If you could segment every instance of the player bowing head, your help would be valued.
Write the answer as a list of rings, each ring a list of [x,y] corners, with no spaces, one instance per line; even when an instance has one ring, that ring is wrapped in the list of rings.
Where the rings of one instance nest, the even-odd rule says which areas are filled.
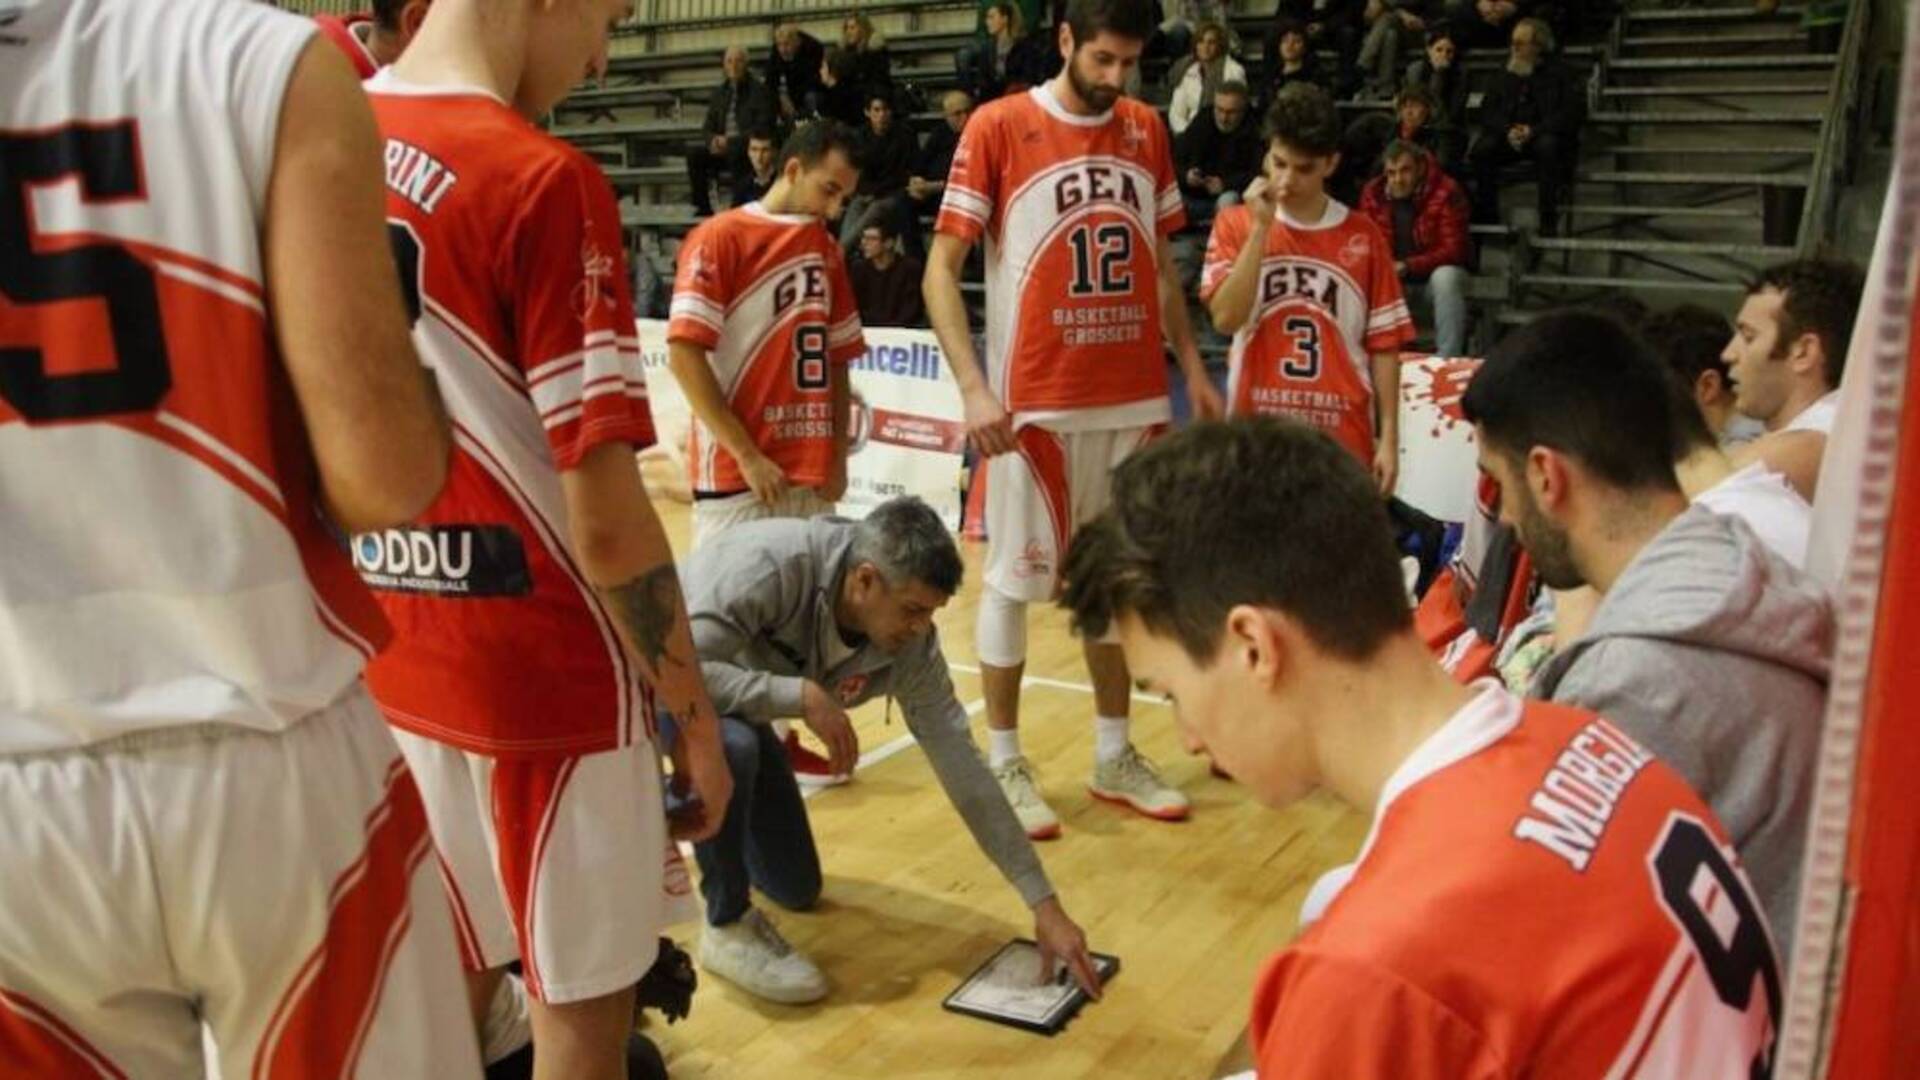
[[[1254,994],[1250,1030],[1261,1077],[1362,1076],[1434,1078],[1476,1075],[1751,1077],[1769,1072],[1782,986],[1765,917],[1721,823],[1678,774],[1606,719],[1576,707],[1522,701],[1491,680],[1459,686],[1424,649],[1407,612],[1384,509],[1362,466],[1328,437],[1296,423],[1261,417],[1191,427],[1145,448],[1117,467],[1109,510],[1081,530],[1066,560],[1064,602],[1083,636],[1115,628],[1141,687],[1169,694],[1188,747],[1211,754],[1264,803],[1280,807],[1319,787],[1374,817],[1358,859],[1323,876],[1306,895],[1301,937],[1266,965]]]
[[[856,134],[838,121],[821,119],[800,126],[788,139],[781,151],[775,184],[763,201],[777,212],[810,216],[826,220],[837,219],[858,185],[859,171],[855,160]]]
[[[1126,83],[1137,67],[1146,42],[1155,29],[1151,5],[1133,0],[1091,0],[1070,5],[1059,31],[1059,43],[1069,87],[1093,113],[1107,112],[1124,93]]]

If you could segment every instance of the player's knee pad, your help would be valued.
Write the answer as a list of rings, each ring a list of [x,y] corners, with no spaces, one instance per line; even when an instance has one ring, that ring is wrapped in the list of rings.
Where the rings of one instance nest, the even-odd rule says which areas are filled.
[[[1007,595],[989,584],[984,584],[981,593],[977,626],[976,653],[981,663],[996,667],[1013,667],[1024,663],[1026,656],[1026,602]]]

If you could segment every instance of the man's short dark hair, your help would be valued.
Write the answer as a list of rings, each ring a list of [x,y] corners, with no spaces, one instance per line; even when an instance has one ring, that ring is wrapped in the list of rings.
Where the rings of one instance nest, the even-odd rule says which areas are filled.
[[[1266,134],[1269,141],[1278,141],[1295,151],[1315,156],[1327,156],[1339,151],[1341,143],[1341,130],[1334,101],[1326,90],[1312,83],[1295,82],[1287,85],[1277,94],[1266,119]]]
[[[1298,20],[1287,16],[1283,16],[1276,19],[1273,29],[1273,41],[1277,44],[1290,34],[1300,36],[1303,40],[1308,38],[1307,26]],[[1277,56],[1269,58],[1270,63],[1279,61]]]
[[[888,218],[888,214],[871,214],[861,226],[861,232],[871,229],[878,232],[884,242],[890,242],[898,236],[899,230]]]
[[[1503,338],[1490,352],[1463,395],[1462,409],[1487,447],[1512,459],[1521,459],[1535,446],[1549,447],[1574,458],[1606,484],[1624,491],[1677,491],[1671,381],[1646,343],[1619,321],[1590,310],[1564,309],[1544,314]]]
[[[1430,47],[1441,40],[1446,40],[1455,44],[1457,50],[1460,43],[1458,32],[1451,22],[1443,20],[1430,24],[1425,36],[1425,44]]]
[[[1694,389],[1702,373],[1716,371],[1724,384],[1731,375],[1722,355],[1733,330],[1725,316],[1697,304],[1681,304],[1652,315],[1640,324],[1640,334],[1665,366],[1676,391],[1676,452],[1682,457],[1697,448],[1719,445],[1694,397]]]
[[[803,168],[811,168],[819,164],[830,152],[838,151],[857,168],[856,148],[858,143],[856,134],[845,124],[829,118],[820,118],[798,126],[788,138],[781,150],[777,167],[783,169],[789,160],[798,160]]]
[[[370,11],[374,22],[385,31],[396,32],[401,29],[401,14],[409,0],[372,0]]]
[[[1784,262],[1763,270],[1747,287],[1750,295],[1772,287],[1784,295],[1779,321],[1778,354],[1783,355],[1786,348],[1805,333],[1817,335],[1825,355],[1824,376],[1829,387],[1837,387],[1841,382],[1855,318],[1865,282],[1864,270],[1850,259],[1828,256],[1813,256]]]
[[[747,136],[748,142],[757,141],[773,144],[777,151],[779,144],[777,134],[771,129],[763,127],[756,127],[749,131]]]
[[[848,567],[864,562],[872,564],[891,587],[900,587],[908,581],[919,581],[949,597],[958,592],[965,570],[954,538],[936,512],[915,496],[899,496],[878,505],[855,526]]]
[[[855,51],[836,45],[827,48],[823,55],[823,64],[831,74],[837,84],[849,82],[857,76],[858,58]]]
[[[1151,0],[1070,0],[1064,16],[1076,48],[1089,43],[1103,31],[1129,40],[1145,42],[1157,28]]]
[[[1228,611],[1241,603],[1270,608],[1294,619],[1317,646],[1346,660],[1363,660],[1412,623],[1389,520],[1373,481],[1357,459],[1327,436],[1303,425],[1270,417],[1192,425],[1133,454],[1113,472],[1111,508],[1079,532],[1065,560],[1063,602],[1082,637],[1100,636],[1124,613],[1136,617],[1152,632],[1175,639],[1195,662],[1205,664],[1217,653]]]
[[[1422,83],[1407,83],[1394,95],[1394,105],[1396,109],[1410,102],[1418,102],[1427,106],[1430,114],[1438,113],[1438,102],[1431,90]]]
[[[868,91],[865,95],[863,102],[863,108],[870,108],[873,103],[878,102],[886,106],[889,111],[893,110],[893,101],[889,91],[885,89],[875,88]]]

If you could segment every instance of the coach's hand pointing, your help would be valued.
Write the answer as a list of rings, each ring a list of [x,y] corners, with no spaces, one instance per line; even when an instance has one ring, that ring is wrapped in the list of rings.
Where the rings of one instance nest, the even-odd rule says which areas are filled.
[[[1033,908],[1035,920],[1035,939],[1041,954],[1040,980],[1045,981],[1053,977],[1058,961],[1092,999],[1097,1000],[1101,997],[1100,979],[1089,952],[1083,931],[1065,912],[1056,896],[1049,896]]]

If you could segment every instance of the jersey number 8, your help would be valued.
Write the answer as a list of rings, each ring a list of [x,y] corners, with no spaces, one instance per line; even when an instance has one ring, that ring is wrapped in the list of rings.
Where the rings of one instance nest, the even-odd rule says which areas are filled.
[[[795,328],[793,339],[795,358],[795,382],[798,389],[810,391],[826,389],[830,384],[830,372],[827,349],[828,336],[825,327],[815,324],[803,324]]]

